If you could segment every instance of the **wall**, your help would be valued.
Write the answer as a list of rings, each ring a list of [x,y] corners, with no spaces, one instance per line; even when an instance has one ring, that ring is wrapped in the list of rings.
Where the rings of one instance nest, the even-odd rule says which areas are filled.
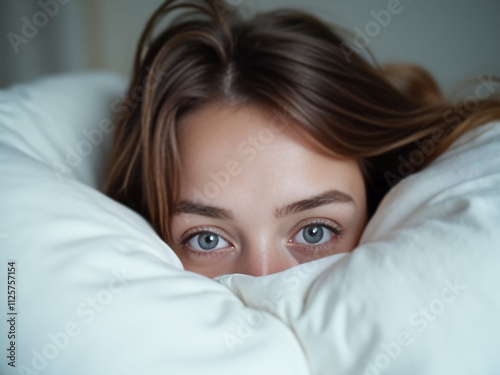
[[[394,61],[409,61],[423,66],[433,73],[445,91],[449,91],[455,84],[467,77],[476,77],[479,73],[500,75],[500,49],[497,44],[500,33],[500,0],[401,0],[396,8],[391,6],[395,0],[334,0],[225,0],[227,5],[233,4],[247,15],[279,7],[294,7],[313,12],[324,20],[337,24],[359,36],[359,29],[365,34],[367,46],[380,63]],[[59,9],[27,44],[20,44],[17,54],[7,36],[10,31],[22,36],[23,17],[32,21],[35,13],[44,10],[40,4],[53,4],[56,0],[29,1],[25,0],[0,0],[0,87],[50,73],[83,69],[106,69],[129,75],[136,43],[148,17],[162,1],[155,0],[59,0]],[[385,16],[390,9],[396,10],[389,19]]]

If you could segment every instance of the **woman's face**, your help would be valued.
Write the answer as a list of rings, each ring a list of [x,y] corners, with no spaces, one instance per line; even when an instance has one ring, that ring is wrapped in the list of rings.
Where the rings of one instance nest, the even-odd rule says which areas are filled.
[[[212,278],[223,274],[240,273],[257,276],[278,272],[302,263],[338,253],[351,251],[357,245],[366,221],[366,201],[363,177],[356,161],[326,153],[301,130],[297,129],[293,120],[278,111],[248,106],[239,108],[217,104],[204,107],[183,117],[179,125],[179,143],[182,166],[180,198],[172,222],[173,241],[170,245],[177,254],[186,269]]]

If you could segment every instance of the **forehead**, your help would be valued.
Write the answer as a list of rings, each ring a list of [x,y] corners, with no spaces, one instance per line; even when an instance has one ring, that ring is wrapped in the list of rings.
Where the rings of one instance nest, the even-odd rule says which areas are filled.
[[[231,106],[216,102],[202,107],[187,114],[180,119],[178,126],[178,136],[181,155],[186,162],[200,161],[200,153],[206,152],[211,155],[211,159],[223,160],[225,155],[231,156],[249,153],[248,148],[253,148],[261,155],[263,150],[273,148],[285,151],[286,146],[294,146],[313,151],[324,156],[342,158],[331,150],[327,150],[316,141],[301,128],[300,124],[289,115],[275,108],[272,109],[257,105]]]
[[[197,143],[201,143],[209,141],[226,142],[228,143],[240,139],[244,139],[246,135],[250,135],[266,128],[271,128],[271,121],[275,116],[271,110],[264,107],[254,105],[238,106],[231,106],[216,102],[203,106],[188,113],[181,118],[178,125],[179,143],[191,146]],[[282,125],[282,121],[277,122],[273,121],[278,126]]]
[[[179,124],[179,144],[182,167],[181,180],[181,198],[190,199],[194,188],[200,191],[218,189],[219,193],[213,197],[213,203],[225,203],[251,196],[255,198],[259,196],[269,198],[271,201],[293,199],[300,195],[307,196],[333,188],[349,192],[359,187],[362,180],[356,161],[340,157],[332,152],[328,154],[313,141],[297,123],[277,111],[254,106],[232,107],[221,105],[211,105],[192,112],[182,118]]]

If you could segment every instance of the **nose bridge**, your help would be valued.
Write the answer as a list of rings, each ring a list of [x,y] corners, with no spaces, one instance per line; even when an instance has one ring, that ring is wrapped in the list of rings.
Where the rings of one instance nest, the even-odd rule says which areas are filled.
[[[255,276],[259,276],[276,273],[292,267],[298,264],[298,263],[286,249],[282,248],[273,240],[259,241],[261,242],[253,241],[245,245],[242,249],[243,255],[238,265],[238,269],[236,272]]]

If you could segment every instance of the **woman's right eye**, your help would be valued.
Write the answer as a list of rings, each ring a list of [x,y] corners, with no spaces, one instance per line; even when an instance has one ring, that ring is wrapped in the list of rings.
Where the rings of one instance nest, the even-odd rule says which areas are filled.
[[[194,235],[187,241],[187,245],[193,249],[199,251],[206,251],[222,249],[223,248],[231,246],[224,238],[217,234],[212,232],[201,232]]]

